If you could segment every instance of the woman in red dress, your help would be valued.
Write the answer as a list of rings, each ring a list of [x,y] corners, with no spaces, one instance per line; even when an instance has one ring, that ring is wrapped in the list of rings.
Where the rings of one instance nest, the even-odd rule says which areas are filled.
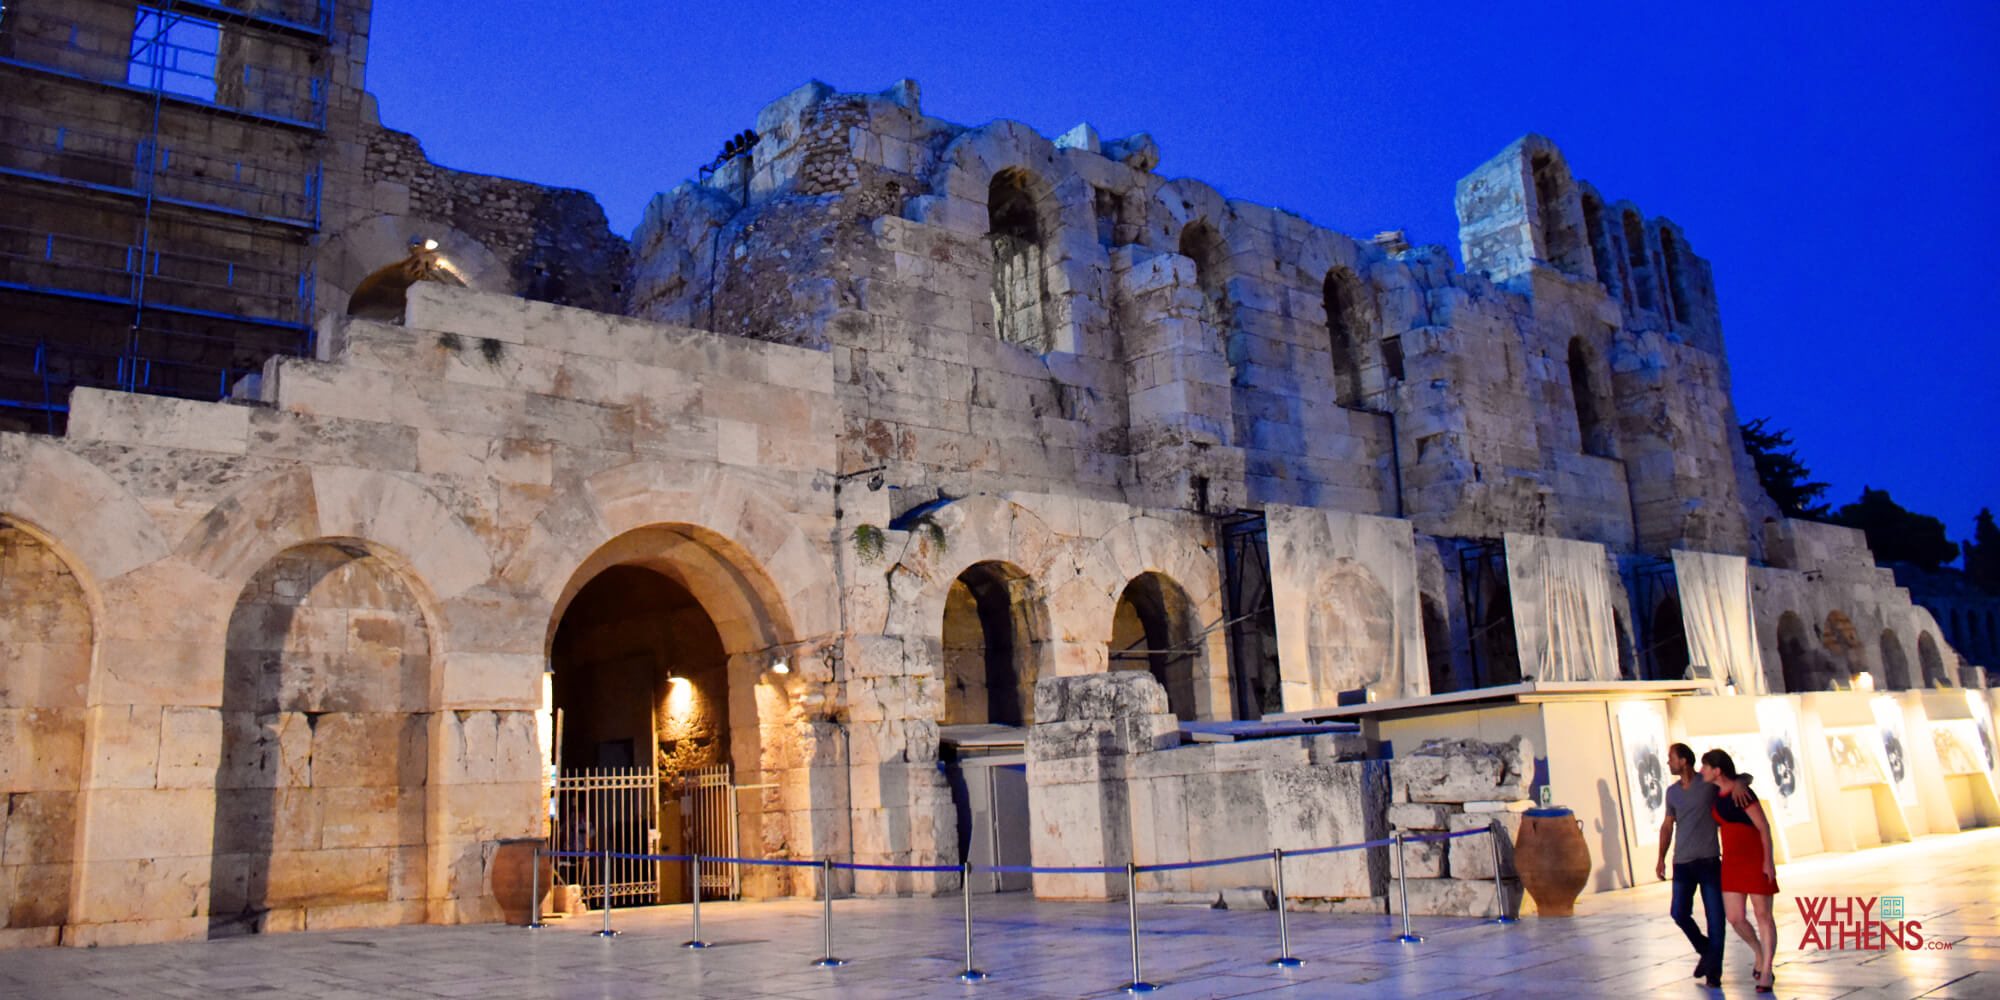
[[[1756,794],[1738,780],[1738,774],[1728,753],[1713,748],[1701,756],[1702,777],[1716,786],[1718,793],[1713,811],[1721,841],[1721,877],[1726,916],[1731,926],[1751,947],[1756,957],[1756,991],[1772,992],[1774,982],[1774,960],[1777,941],[1772,899],[1779,890],[1775,876],[1775,862],[1769,824]],[[1740,788],[1747,795],[1747,802],[1739,807],[1732,798]],[[1755,919],[1754,925],[1746,913],[1746,899]]]

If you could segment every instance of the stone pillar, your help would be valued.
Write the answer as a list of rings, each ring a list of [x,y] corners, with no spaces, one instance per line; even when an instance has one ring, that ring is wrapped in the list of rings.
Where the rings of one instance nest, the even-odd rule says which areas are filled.
[[[1165,689],[1147,672],[1125,671],[1068,677],[1043,677],[1036,686],[1037,722],[1029,731],[1026,746],[1033,863],[1039,866],[1118,866],[1132,860],[1129,780],[1131,756],[1173,745],[1178,723],[1168,711]],[[1110,899],[1123,897],[1126,888],[1123,874],[1065,875],[1034,875],[1035,896],[1045,899]]]

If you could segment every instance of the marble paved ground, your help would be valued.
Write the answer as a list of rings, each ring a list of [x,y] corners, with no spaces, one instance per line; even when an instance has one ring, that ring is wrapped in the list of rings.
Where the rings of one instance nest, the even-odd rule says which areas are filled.
[[[1038,903],[1018,893],[974,898],[978,964],[995,978],[971,987],[954,981],[963,961],[957,898],[836,901],[835,952],[852,963],[834,970],[809,965],[821,953],[819,904],[803,901],[704,905],[704,935],[717,946],[699,953],[676,947],[688,934],[686,906],[616,911],[616,939],[595,938],[596,918],[572,919],[540,931],[498,926],[405,928],[300,934],[97,950],[56,949],[0,952],[0,996],[14,1000],[141,997],[329,1000],[353,998],[516,1000],[650,997],[695,1000],[964,997],[991,1000],[1112,996],[1130,977],[1124,905]],[[1141,906],[1143,972],[1163,997],[1450,998],[1752,996],[1749,953],[1732,938],[1724,989],[1710,992],[1692,980],[1689,948],[1665,916],[1667,889],[1657,885],[1584,897],[1573,920],[1529,918],[1507,927],[1463,919],[1416,918],[1423,944],[1397,944],[1391,918],[1307,913],[1292,917],[1294,952],[1308,961],[1303,968],[1282,971],[1263,964],[1276,950],[1274,913]],[[1778,996],[1815,998],[2000,998],[2000,830],[1985,830],[1789,864],[1780,870]],[[1798,896],[1903,896],[1908,916],[1950,949],[1799,951],[1803,923]]]

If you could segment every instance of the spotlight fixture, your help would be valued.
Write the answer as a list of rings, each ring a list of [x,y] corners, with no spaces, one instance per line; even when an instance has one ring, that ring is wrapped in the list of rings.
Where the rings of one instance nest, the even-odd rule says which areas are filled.
[[[770,668],[773,673],[781,675],[785,675],[790,673],[790,666],[786,659],[779,657],[774,660]]]
[[[423,242],[423,248],[427,251],[434,251],[438,249],[440,244],[435,238],[426,238]]]

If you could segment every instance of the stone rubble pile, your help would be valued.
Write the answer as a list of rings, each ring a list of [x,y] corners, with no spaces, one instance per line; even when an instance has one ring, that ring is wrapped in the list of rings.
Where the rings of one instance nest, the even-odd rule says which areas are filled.
[[[1498,854],[1511,914],[1519,908],[1522,895],[1513,863],[1513,846],[1522,814],[1533,804],[1528,795],[1536,767],[1532,744],[1518,736],[1505,744],[1469,740],[1428,740],[1408,755],[1390,761],[1391,799],[1387,817],[1390,828],[1409,837],[1483,829],[1498,823],[1503,835]],[[1407,892],[1411,914],[1497,917],[1493,837],[1471,836],[1447,840],[1404,843],[1401,863],[1408,866]],[[1396,877],[1401,873],[1396,850],[1389,850],[1388,913],[1402,913]]]

